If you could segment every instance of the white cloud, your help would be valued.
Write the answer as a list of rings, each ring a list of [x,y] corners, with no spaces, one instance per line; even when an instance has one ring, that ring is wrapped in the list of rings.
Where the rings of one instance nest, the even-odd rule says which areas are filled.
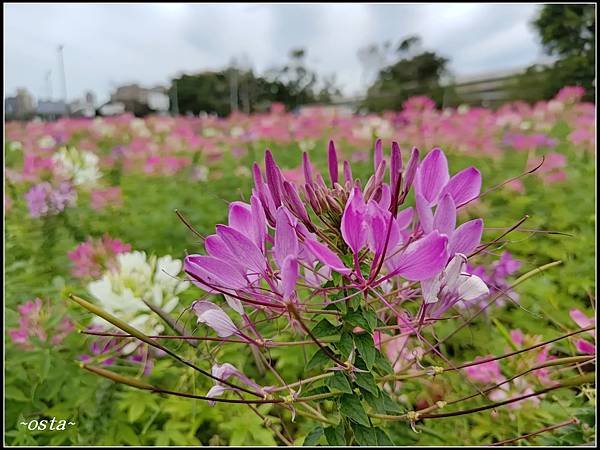
[[[357,57],[358,49],[368,44],[388,40],[396,43],[408,35],[418,34],[422,37],[423,47],[434,50],[451,59],[451,68],[456,75],[468,75],[526,65],[539,59],[541,52],[535,33],[529,25],[539,6],[512,4],[497,5],[463,4],[395,5],[351,4],[291,5],[239,4],[131,4],[127,5],[71,4],[5,4],[5,90],[10,93],[20,86],[28,87],[37,98],[46,96],[45,73],[51,69],[54,98],[62,95],[56,48],[63,43],[69,98],[75,98],[89,88],[105,99],[115,86],[127,82],[139,82],[146,85],[164,84],[180,72],[221,68],[234,57],[251,62],[252,67],[260,72],[284,63],[291,48],[302,47],[308,49],[308,63],[322,75],[334,75],[347,94],[361,90],[362,67]]]

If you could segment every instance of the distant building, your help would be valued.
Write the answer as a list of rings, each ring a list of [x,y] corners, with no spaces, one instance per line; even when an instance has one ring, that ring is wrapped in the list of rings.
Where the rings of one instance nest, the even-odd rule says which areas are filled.
[[[135,84],[131,84],[118,87],[115,92],[111,94],[109,104],[116,104],[120,103],[124,105],[127,112],[131,112],[137,115],[143,115],[155,112],[161,113],[165,113],[169,111],[170,101],[166,88],[158,86],[151,88],[145,88]]]
[[[63,101],[45,100],[40,100],[37,105],[36,114],[42,118],[51,119],[55,119],[64,116],[68,114],[68,108],[67,104]]]
[[[18,88],[15,97],[7,97],[5,100],[5,112],[6,116],[19,118],[26,116],[35,112],[33,96],[24,88]]]
[[[77,117],[94,117],[96,114],[96,101],[94,93],[90,91],[87,91],[83,99],[78,99],[70,103],[69,108],[71,115]]]

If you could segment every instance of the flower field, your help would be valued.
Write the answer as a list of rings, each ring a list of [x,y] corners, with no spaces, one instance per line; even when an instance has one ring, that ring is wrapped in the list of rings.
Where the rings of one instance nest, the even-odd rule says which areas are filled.
[[[409,98],[402,110],[376,115],[345,115],[314,106],[291,114],[275,103],[269,113],[217,117],[121,117],[5,123],[5,438],[8,445],[483,445],[496,443],[570,445],[591,443],[595,434],[595,105],[581,101],[582,90],[566,86],[550,102],[507,104],[496,110],[462,107],[440,111],[426,96]],[[53,418],[73,423],[58,431],[29,426]]]

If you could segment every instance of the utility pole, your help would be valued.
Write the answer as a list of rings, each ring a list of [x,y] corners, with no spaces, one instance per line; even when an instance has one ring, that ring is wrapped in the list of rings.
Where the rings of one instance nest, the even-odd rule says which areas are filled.
[[[65,105],[67,115],[68,115],[67,96],[67,87],[65,69],[64,65],[63,48],[64,47],[62,44],[58,46],[58,51],[59,67],[61,71],[62,81],[63,94],[63,98]]]
[[[172,93],[173,91],[173,112],[175,116],[179,116],[178,92],[177,85],[177,79],[173,79],[172,84],[173,88]]]
[[[47,98],[48,100],[52,100],[52,91],[51,74],[51,70],[47,70],[45,77],[46,87],[46,92]]]

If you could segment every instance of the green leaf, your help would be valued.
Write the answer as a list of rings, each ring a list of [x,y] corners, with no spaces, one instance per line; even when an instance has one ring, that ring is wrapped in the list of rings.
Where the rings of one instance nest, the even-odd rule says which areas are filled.
[[[337,335],[339,332],[338,328],[333,325],[326,319],[323,319],[313,327],[311,331],[314,336],[318,338]]]
[[[323,427],[319,426],[317,426],[310,431],[305,438],[304,443],[303,441],[303,446],[315,446],[318,442],[321,437],[324,433],[324,431]]]
[[[380,375],[388,375],[394,373],[393,369],[387,357],[385,356],[379,351],[375,348],[375,355],[374,366],[377,371]]]
[[[367,369],[370,371],[372,368],[375,361],[377,351],[374,345],[374,342],[370,334],[366,333],[361,333],[354,336],[354,342],[358,351],[366,365]]]
[[[379,396],[379,389],[372,374],[368,373],[360,372],[355,372],[355,383],[361,388],[375,396]]]
[[[373,446],[377,445],[377,436],[374,428],[364,426],[356,424],[352,426],[352,428],[356,442],[361,446]]]
[[[357,396],[345,394],[340,399],[340,414],[348,418],[357,423],[368,427],[370,424],[368,417],[364,409],[360,400]]]
[[[353,327],[360,327],[365,330],[368,330],[370,327],[369,323],[364,316],[362,310],[352,311],[345,315],[344,319],[345,323]]]
[[[353,392],[349,382],[348,381],[346,376],[342,371],[337,371],[334,375],[328,378],[326,383],[328,387],[332,390],[336,390],[341,392],[350,394]]]
[[[353,347],[353,338],[351,333],[344,332],[341,337],[339,343],[338,341],[335,345],[344,359],[347,359],[352,351]]]
[[[309,371],[317,367],[322,368],[326,363],[330,361],[330,359],[321,348],[311,357],[305,368],[305,371]]]
[[[327,441],[329,445],[336,446],[346,446],[345,433],[345,429],[343,420],[339,425],[325,428],[324,433]]]
[[[142,401],[134,401],[136,402],[132,402],[129,408],[128,413],[128,419],[130,423],[132,423],[139,419],[143,414],[145,409],[145,403]]]
[[[394,443],[386,432],[382,429],[378,427],[374,428],[376,437],[377,445],[380,446],[392,446],[396,445]]]
[[[377,325],[377,321],[378,319],[375,312],[371,309],[368,310],[363,312],[365,318],[369,326],[368,329],[369,332],[373,332]]]

